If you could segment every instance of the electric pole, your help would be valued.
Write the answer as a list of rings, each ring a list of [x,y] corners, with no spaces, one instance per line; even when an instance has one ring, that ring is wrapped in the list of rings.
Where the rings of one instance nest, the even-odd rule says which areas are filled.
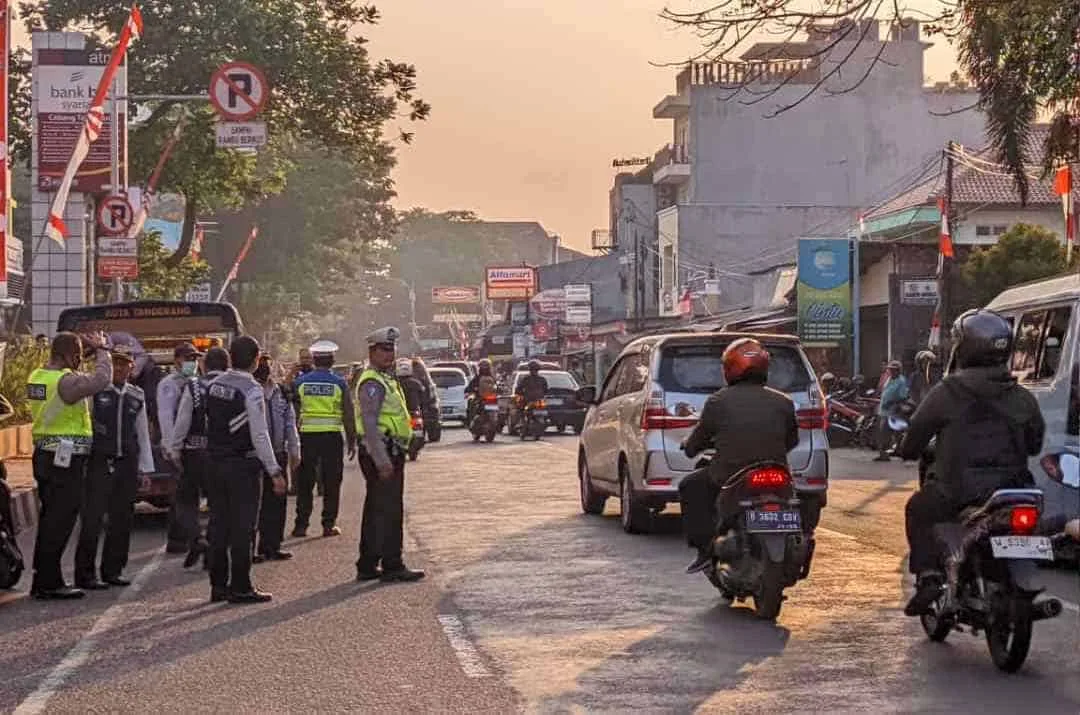
[[[941,329],[941,343],[951,350],[951,346],[946,346],[947,336],[946,330],[951,327],[952,313],[952,292],[951,279],[953,258],[944,255],[939,244],[940,277],[939,282],[940,305],[939,318]],[[951,243],[955,221],[955,215],[953,206],[954,162],[954,143],[950,140],[946,146],[945,154],[946,166],[945,189],[945,212],[942,218],[943,224],[942,230],[947,232]]]

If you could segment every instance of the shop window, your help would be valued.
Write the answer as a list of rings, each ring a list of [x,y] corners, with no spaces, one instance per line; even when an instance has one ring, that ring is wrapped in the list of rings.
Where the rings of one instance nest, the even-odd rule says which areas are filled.
[[[999,225],[992,228],[992,234],[995,236],[999,236],[1007,232],[1008,226],[1003,225]]]
[[[983,225],[977,225],[975,229],[976,236],[983,237],[989,237],[991,234],[991,227]]]
[[[1031,381],[1037,373],[1039,353],[1043,328],[1046,317],[1046,311],[1034,311],[1023,315],[1020,319],[1016,331],[1010,370],[1019,381]]]

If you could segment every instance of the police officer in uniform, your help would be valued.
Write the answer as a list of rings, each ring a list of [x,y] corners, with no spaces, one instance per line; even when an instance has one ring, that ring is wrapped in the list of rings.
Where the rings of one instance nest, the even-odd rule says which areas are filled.
[[[184,472],[182,462],[175,465],[180,470],[176,492],[169,516],[167,553],[183,553],[198,549],[201,536],[199,532],[198,514],[201,489],[201,472]],[[174,369],[158,383],[156,399],[158,423],[161,435],[161,444],[164,450],[171,442],[180,400],[189,382],[196,378],[198,371],[198,360],[202,356],[191,342],[178,344],[174,350]]]
[[[324,537],[340,535],[341,531],[336,522],[338,516],[345,452],[350,460],[355,456],[355,422],[353,400],[345,380],[331,371],[338,346],[331,341],[321,340],[311,346],[314,369],[298,377],[294,383],[299,405],[299,428],[301,443],[301,462],[297,477],[296,519],[293,537],[306,536],[313,505],[313,491],[319,476],[323,485],[323,500],[322,523]]]
[[[121,574],[127,565],[136,496],[140,481],[147,483],[154,469],[144,391],[128,381],[135,363],[131,346],[119,345],[112,349],[113,384],[93,397],[93,444],[80,515],[81,528],[75,559],[75,584],[80,589],[98,590],[113,586],[126,586],[132,583]],[[96,566],[98,547],[104,518],[107,513],[107,524],[98,581]]]
[[[181,465],[184,475],[198,475],[196,479],[190,477],[191,482],[198,482],[199,492],[207,493],[205,482],[209,469],[207,451],[206,393],[210,382],[226,372],[230,366],[229,354],[223,347],[213,347],[208,350],[203,360],[204,375],[187,380],[183,386],[170,440],[162,444],[171,462]],[[187,521],[184,526],[185,531],[196,535],[190,543],[188,553],[183,566],[189,568],[194,565],[200,556],[204,556],[208,547],[206,539],[202,536],[198,509],[190,510],[185,508],[182,513]],[[195,497],[198,506],[198,492]]]
[[[404,469],[407,450],[412,433],[411,422],[404,393],[394,374],[396,342],[400,334],[396,328],[388,327],[376,331],[367,337],[369,348],[369,367],[361,374],[357,389],[359,412],[356,428],[361,440],[359,447],[359,463],[366,481],[366,493],[363,512],[362,531],[357,564],[357,580],[414,581],[424,578],[424,571],[408,569],[402,559]]]
[[[38,599],[69,599],[84,597],[84,591],[66,585],[61,570],[61,558],[78,516],[86,471],[93,440],[93,429],[88,398],[107,388],[112,380],[112,363],[103,335],[88,336],[84,342],[74,333],[60,332],[53,338],[48,365],[34,371],[28,379],[27,396],[33,420],[32,434],[34,442],[33,469],[41,505],[33,559],[34,575],[30,593]],[[95,352],[95,370],[91,376],[77,374],[83,355],[84,345]]]
[[[276,460],[267,424],[263,387],[253,378],[260,352],[258,342],[249,336],[239,336],[230,345],[231,369],[211,382],[207,391],[208,454],[212,470],[207,482],[211,513],[209,530],[210,542],[209,566],[212,602],[259,603],[271,600],[272,596],[255,588],[251,580],[252,545],[258,519],[263,471],[270,475],[275,493],[284,494],[286,487],[283,470]]]

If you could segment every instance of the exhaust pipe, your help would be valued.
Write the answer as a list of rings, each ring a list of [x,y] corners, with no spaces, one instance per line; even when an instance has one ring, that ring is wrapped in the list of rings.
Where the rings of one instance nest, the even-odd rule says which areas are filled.
[[[1037,621],[1056,617],[1060,615],[1063,609],[1061,601],[1055,598],[1048,599],[1031,605],[1031,617],[1033,621]]]

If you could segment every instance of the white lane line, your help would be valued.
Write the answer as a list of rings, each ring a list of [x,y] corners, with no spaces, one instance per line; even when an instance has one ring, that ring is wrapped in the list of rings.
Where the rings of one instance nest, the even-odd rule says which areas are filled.
[[[35,715],[44,711],[48,702],[63,686],[76,670],[86,663],[92,653],[96,648],[99,638],[110,630],[120,619],[126,604],[137,597],[142,588],[164,560],[165,551],[162,547],[138,573],[130,586],[126,588],[114,604],[109,607],[95,622],[92,627],[72,648],[55,668],[48,674],[35,691],[28,696],[14,711],[13,715]]]
[[[460,664],[465,675],[470,678],[482,678],[492,676],[491,672],[487,669],[475,647],[469,639],[463,624],[458,617],[451,615],[438,615],[438,619]]]

